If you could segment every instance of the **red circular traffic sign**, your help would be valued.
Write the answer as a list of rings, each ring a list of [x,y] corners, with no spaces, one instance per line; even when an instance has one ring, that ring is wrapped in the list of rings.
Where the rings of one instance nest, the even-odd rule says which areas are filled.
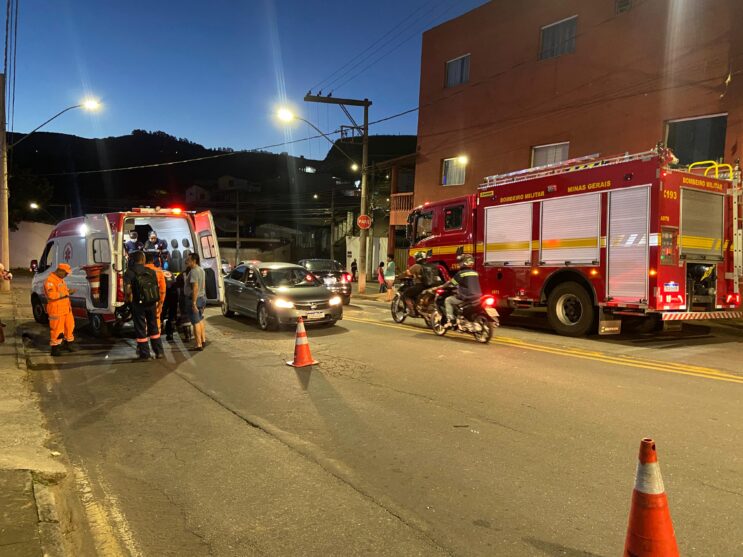
[[[360,215],[357,219],[357,224],[360,229],[369,229],[371,226],[372,221],[370,216],[368,215]]]

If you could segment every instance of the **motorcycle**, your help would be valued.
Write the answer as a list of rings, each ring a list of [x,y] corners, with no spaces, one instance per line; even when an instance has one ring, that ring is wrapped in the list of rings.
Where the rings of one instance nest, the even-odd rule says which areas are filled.
[[[413,286],[413,279],[403,279],[403,282],[394,286],[396,292],[390,307],[393,320],[397,323],[403,323],[407,317],[422,318],[426,322],[427,326],[431,327],[431,318],[434,308],[435,292],[436,288],[430,288],[422,291],[416,300],[412,312],[406,303],[404,297],[406,291]]]
[[[467,334],[472,334],[477,341],[483,343],[488,343],[492,337],[494,328],[499,327],[499,315],[495,306],[495,297],[486,294],[478,300],[471,302],[464,302],[455,308],[455,322],[451,324],[451,330]],[[444,336],[449,329],[445,326],[447,322],[444,304],[445,299],[453,294],[454,288],[437,288],[435,292],[434,310],[430,322],[431,329],[438,336]]]

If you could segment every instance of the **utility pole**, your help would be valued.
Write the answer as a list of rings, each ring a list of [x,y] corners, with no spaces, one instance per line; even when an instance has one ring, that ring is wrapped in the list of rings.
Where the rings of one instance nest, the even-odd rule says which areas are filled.
[[[343,110],[349,118],[356,129],[360,128],[359,127],[348,112],[345,106],[360,106],[364,108],[364,121],[361,127],[362,135],[361,194],[361,204],[360,211],[361,215],[366,215],[367,209],[368,142],[368,112],[369,108],[373,103],[367,99],[347,99],[307,94],[303,99],[307,102],[314,102],[340,105]],[[367,269],[367,245],[368,229],[360,229],[360,245],[358,265],[359,270],[358,283],[358,293],[365,294]]]
[[[330,254],[330,259],[334,261],[334,220],[335,206],[334,201],[335,185],[334,181],[331,190],[330,221],[330,244],[329,248]]]
[[[9,257],[10,253],[9,238],[9,212],[8,201],[9,197],[8,180],[7,155],[6,115],[5,96],[5,74],[0,73],[0,159],[0,204],[0,262],[4,265],[6,270],[10,271],[10,264]],[[0,290],[5,291],[10,291],[10,281],[4,280],[0,282]]]
[[[240,258],[239,260],[240,242],[240,207],[239,190],[237,189],[235,190],[236,196],[236,227],[235,240],[236,244],[235,251],[235,267],[239,266]]]

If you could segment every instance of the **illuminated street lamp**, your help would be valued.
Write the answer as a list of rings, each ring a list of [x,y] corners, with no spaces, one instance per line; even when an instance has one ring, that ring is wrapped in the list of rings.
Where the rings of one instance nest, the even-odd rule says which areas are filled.
[[[351,166],[352,170],[357,171],[359,167],[358,164],[329,137],[320,129],[309,121],[295,114],[287,108],[283,107],[277,111],[276,115],[279,120],[285,123],[290,123],[295,120],[303,121],[321,135],[334,147],[348,159],[352,164]]]
[[[37,210],[41,207],[40,206],[39,204],[35,202],[31,202],[29,205],[29,208],[33,210]]]
[[[79,108],[91,112],[95,112],[99,110],[102,105],[97,99],[91,98],[86,98],[79,104],[73,105],[66,108],[55,114],[55,115],[48,119],[12,144],[8,146],[8,150],[14,147],[34,133],[63,114],[71,110]]]

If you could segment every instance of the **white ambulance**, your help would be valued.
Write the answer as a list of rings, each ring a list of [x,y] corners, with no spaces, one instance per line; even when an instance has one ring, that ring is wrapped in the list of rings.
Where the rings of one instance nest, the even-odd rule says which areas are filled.
[[[135,208],[130,211],[100,214],[91,214],[62,221],[53,230],[39,260],[32,262],[32,268],[36,265],[36,273],[33,279],[31,301],[34,317],[38,323],[47,323],[44,283],[60,262],[71,265],[72,272],[66,279],[69,288],[77,290],[70,298],[75,319],[86,319],[94,333],[105,336],[130,318],[124,299],[123,278],[127,263],[124,245],[131,231],[136,231],[140,242],[145,242],[151,231],[156,232],[159,240],[164,240],[168,245],[167,267],[172,274],[177,275],[185,269],[185,257],[192,252],[197,252],[207,276],[205,288],[208,302],[215,304],[221,303],[224,296],[224,285],[221,270],[221,260],[211,211],[196,213],[176,208]]]

